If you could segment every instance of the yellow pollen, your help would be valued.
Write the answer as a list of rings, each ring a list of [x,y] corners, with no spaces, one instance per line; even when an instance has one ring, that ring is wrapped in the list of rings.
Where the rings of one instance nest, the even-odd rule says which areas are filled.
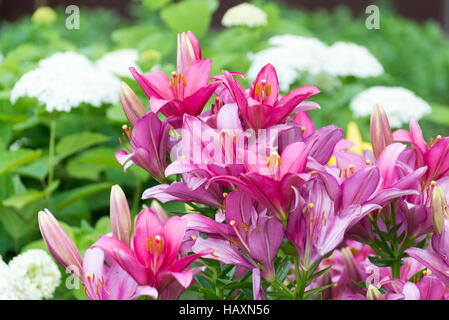
[[[89,279],[93,276],[89,273],[86,273],[86,278]]]
[[[312,170],[311,173],[312,174],[316,174],[318,172],[316,170]]]
[[[210,254],[216,258],[218,258],[218,256],[213,253]]]
[[[153,253],[154,248],[153,247],[153,241],[151,236],[150,236],[147,241],[147,250],[151,252],[149,253]]]
[[[155,236],[155,241],[159,241],[157,242],[161,241],[161,237],[158,235]]]
[[[222,129],[221,132],[222,135],[226,135],[227,134],[227,130],[226,129]]]
[[[305,132],[306,128],[305,127],[301,127],[301,132]]]
[[[255,91],[255,95],[258,96],[260,95],[261,89],[260,84],[256,84]]]
[[[178,74],[174,71],[172,71],[172,75],[175,79],[177,75]]]
[[[269,96],[271,95],[271,85],[267,85],[266,90],[266,95]]]
[[[353,164],[349,164],[348,168],[351,169],[355,168],[354,167],[354,165]]]
[[[197,236],[194,235],[191,237],[193,241],[196,241],[197,240]]]
[[[181,77],[184,87],[187,87],[186,81],[184,76]]]
[[[309,202],[308,207],[312,209],[314,206],[314,204],[313,203],[310,203]]]
[[[432,180],[430,183],[431,186],[435,186],[436,185],[436,181]]]
[[[266,80],[264,79],[262,79],[261,82],[262,85],[265,85],[266,84]]]
[[[234,226],[236,224],[235,220],[231,220],[229,224],[232,226]]]
[[[367,159],[365,162],[368,166],[371,162],[371,161]]]
[[[427,270],[423,270],[423,275],[427,275],[428,274]]]
[[[228,195],[228,193],[223,193],[223,197],[226,198]]]
[[[128,128],[128,127],[125,123],[123,126],[122,124],[122,129],[125,130],[129,129]]]

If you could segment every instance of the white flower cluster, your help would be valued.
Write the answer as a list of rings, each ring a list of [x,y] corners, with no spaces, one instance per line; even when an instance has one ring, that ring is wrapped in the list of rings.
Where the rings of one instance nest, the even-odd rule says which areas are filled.
[[[55,290],[59,285],[61,280],[61,275],[57,266],[49,255],[45,251],[37,249],[32,249],[15,257],[7,264],[0,258],[0,300],[38,300],[51,298]]]
[[[387,114],[391,127],[396,128],[401,127],[402,124],[407,123],[413,117],[418,120],[425,115],[431,112],[431,108],[428,103],[421,98],[417,96],[411,91],[402,87],[391,87],[375,86],[363,91],[354,97],[350,103],[350,107],[356,117],[371,115],[374,104],[380,104]]]
[[[96,107],[100,107],[104,103],[117,103],[119,99],[118,90],[120,81],[112,74],[99,68],[84,56],[74,52],[67,52],[63,53],[57,53],[50,57],[40,61],[38,68],[23,75],[15,85],[11,93],[10,99],[12,103],[16,102],[18,98],[26,96],[31,97],[35,97],[46,106],[47,111],[69,111],[73,108],[83,103],[89,104]]]
[[[263,26],[267,25],[267,14],[261,9],[251,4],[247,3],[242,3],[227,10],[222,19],[222,25],[226,27],[241,26],[256,27]]]
[[[101,69],[111,73],[120,77],[132,77],[128,67],[134,66],[135,67],[139,57],[138,51],[134,49],[121,49],[107,53],[100,59],[95,64]]]
[[[252,62],[248,75],[249,79],[254,79],[257,75],[258,71],[266,64],[270,62],[275,66],[278,74],[281,90],[287,91],[292,83],[293,83],[305,72],[313,75],[324,74],[328,74],[334,76],[352,76],[363,78],[381,75],[383,72],[383,67],[375,57],[364,47],[352,43],[336,42],[332,46],[328,46],[317,38],[299,36],[295,35],[285,34],[275,36],[269,39],[269,42],[273,47],[261,51],[254,54],[250,54],[249,58]]]
[[[372,77],[381,75],[384,71],[382,66],[378,60],[364,47],[353,43],[341,42],[337,42],[328,48],[328,61],[325,67],[327,73],[337,76],[354,76],[360,78]]]

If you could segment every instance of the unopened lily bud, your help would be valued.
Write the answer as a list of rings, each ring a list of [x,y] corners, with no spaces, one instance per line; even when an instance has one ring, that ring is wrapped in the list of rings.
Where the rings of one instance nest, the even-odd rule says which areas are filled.
[[[130,244],[132,232],[132,225],[131,220],[130,211],[126,197],[122,189],[118,185],[114,185],[111,189],[110,202],[110,217],[111,229],[112,233],[115,238],[124,242],[129,246]]]
[[[378,288],[372,285],[369,285],[366,296],[367,300],[384,300],[384,298],[382,294]]]
[[[139,118],[145,115],[147,111],[139,99],[133,91],[126,83],[122,82],[120,86],[120,100],[126,117],[130,123],[133,127],[134,125]]]
[[[161,222],[165,223],[168,219],[168,217],[165,211],[158,201],[154,200],[153,200],[150,206],[150,210],[152,210],[157,216]]]
[[[384,110],[380,105],[376,104],[373,109],[370,126],[370,134],[371,142],[374,154],[376,159],[384,149],[389,145],[393,143],[393,137],[391,129],[389,123],[388,118]]]
[[[192,63],[201,58],[201,48],[197,39],[194,34],[190,31],[184,32],[178,35],[177,60],[177,72],[180,73],[184,72]]]
[[[76,246],[48,209],[44,209],[44,211],[40,211],[38,215],[38,221],[40,230],[43,238],[51,254],[58,263],[65,269],[69,268],[78,278],[82,279],[82,259]]]
[[[430,207],[434,228],[438,235],[441,235],[443,224],[445,219],[449,218],[449,211],[445,195],[443,191],[440,187],[435,187],[432,194],[431,209]]]

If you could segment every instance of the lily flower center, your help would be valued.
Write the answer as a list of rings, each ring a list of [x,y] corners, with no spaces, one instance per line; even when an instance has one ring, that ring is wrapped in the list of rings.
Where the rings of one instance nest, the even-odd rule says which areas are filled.
[[[87,290],[90,289],[90,292],[95,293],[97,297],[101,299],[102,297],[102,291],[107,292],[105,293],[110,294],[105,288],[105,281],[103,276],[99,277],[99,278],[95,276],[95,273],[91,274],[87,272],[85,276],[86,280],[86,281],[82,282],[86,296],[88,296]]]
[[[256,84],[255,88],[254,93],[256,100],[260,102],[262,104],[264,104],[269,96],[271,95],[271,84],[267,84],[266,80],[262,79],[259,83]]]
[[[277,177],[278,177],[279,167],[280,169],[281,163],[281,159],[279,155],[276,151],[273,151],[266,159],[266,165],[269,170],[271,175]]]
[[[119,137],[119,142],[122,148],[129,153],[131,153],[132,152],[129,146],[126,145],[126,143],[132,144],[132,127],[125,124],[122,127],[122,128],[124,132],[122,132],[122,137]]]
[[[172,92],[174,97],[177,99],[182,99],[184,96],[184,91],[186,87],[187,89],[187,83],[185,77],[180,73],[172,72],[172,77],[169,81],[169,86]]]

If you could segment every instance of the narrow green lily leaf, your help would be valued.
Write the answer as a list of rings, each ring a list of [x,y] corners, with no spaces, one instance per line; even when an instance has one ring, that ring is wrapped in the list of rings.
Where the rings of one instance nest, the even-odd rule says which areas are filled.
[[[110,139],[108,137],[99,133],[81,132],[66,136],[59,141],[56,146],[56,153],[59,158],[59,161],[73,154],[97,144],[102,143]]]
[[[38,159],[41,154],[41,150],[19,149],[15,151],[3,151],[0,155],[0,174],[3,174],[12,170],[17,167],[30,163]]]

